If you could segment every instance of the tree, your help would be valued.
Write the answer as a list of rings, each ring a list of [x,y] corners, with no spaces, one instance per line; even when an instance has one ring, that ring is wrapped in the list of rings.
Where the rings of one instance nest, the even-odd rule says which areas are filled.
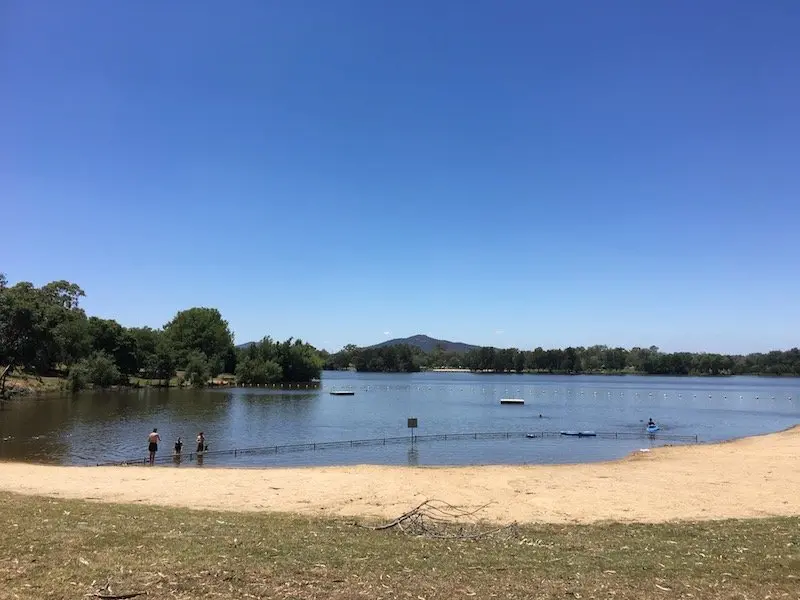
[[[123,381],[122,375],[112,357],[104,353],[100,352],[95,354],[88,360],[88,366],[89,380],[92,384],[103,388],[118,384]]]
[[[70,392],[77,392],[83,390],[89,385],[89,375],[87,366],[84,359],[71,366],[67,378],[67,387]]]
[[[324,363],[324,368],[332,370],[346,370],[352,365],[355,354],[359,349],[353,344],[348,344],[340,351],[330,355]]]
[[[235,373],[235,371],[237,364],[237,355],[235,347],[232,344],[226,351],[223,360],[223,364],[221,372],[229,374]]]
[[[67,310],[78,309],[80,298],[85,297],[85,293],[78,285],[65,280],[59,280],[47,284],[41,288],[41,292],[47,299],[51,303]]]
[[[319,377],[324,363],[316,348],[299,340],[289,339],[283,342],[275,342],[270,337],[266,337],[260,341],[240,350],[237,357],[236,375],[238,381],[248,384],[258,384],[284,382],[306,382]]]
[[[114,320],[102,319],[91,316],[88,320],[88,328],[93,352],[102,352],[112,357],[120,370],[127,375],[135,374],[138,370],[136,338],[132,333]]]
[[[292,382],[305,382],[320,377],[323,361],[313,346],[304,343],[299,339],[293,341],[291,338],[279,345],[276,362],[281,366],[283,381]]]
[[[88,320],[82,310],[77,309],[68,311],[64,317],[53,329],[52,333],[55,345],[58,350],[56,356],[56,362],[60,363],[67,367],[69,367],[90,354],[92,350],[91,338],[89,329]]]
[[[174,354],[167,338],[163,335],[158,337],[154,353],[148,357],[147,362],[144,368],[148,377],[168,382],[175,372],[176,364]]]
[[[414,349],[405,343],[392,346],[357,348],[352,351],[351,357],[352,363],[357,371],[376,372],[416,372],[420,370],[419,361]]]
[[[52,370],[60,361],[77,359],[79,353],[86,350],[82,345],[81,320],[85,319],[85,314],[78,307],[78,299],[84,292],[76,285],[62,280],[37,288],[28,282],[20,282],[8,288],[7,281],[0,290],[0,362],[42,374]]]
[[[140,327],[138,328],[130,328],[126,331],[131,337],[133,341],[136,372],[143,370],[147,372],[148,368],[152,363],[153,357],[155,356],[157,347],[163,335],[162,331],[155,330],[149,327]]]
[[[203,387],[207,384],[210,377],[210,366],[207,357],[204,353],[197,351],[193,351],[187,358],[187,362],[185,372],[185,377],[193,387]]]
[[[517,352],[514,358],[514,370],[518,373],[522,373],[525,369],[526,356],[524,352]]]
[[[188,363],[188,359],[191,353],[196,352],[202,353],[206,356],[212,370],[217,374],[222,370],[228,350],[233,346],[233,338],[227,323],[217,309],[198,307],[178,312],[174,318],[164,326],[164,333],[173,351],[176,363],[180,367],[185,367]]]
[[[281,366],[273,360],[264,360],[258,357],[253,358],[246,358],[238,362],[236,368],[236,377],[237,383],[247,385],[262,385],[280,382],[283,378],[283,372]]]
[[[68,384],[72,391],[78,391],[84,388],[89,383],[97,387],[104,388],[119,384],[123,382],[123,377],[112,358],[107,354],[103,352],[97,352],[88,358],[83,359],[77,363],[71,368],[67,379]]]

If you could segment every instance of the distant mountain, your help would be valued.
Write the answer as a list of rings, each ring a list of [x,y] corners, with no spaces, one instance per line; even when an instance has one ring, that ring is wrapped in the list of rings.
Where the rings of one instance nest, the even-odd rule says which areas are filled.
[[[418,348],[427,353],[432,351],[439,345],[447,352],[454,352],[463,353],[479,347],[461,342],[454,342],[432,338],[426,335],[419,334],[405,338],[397,338],[389,340],[370,346],[372,348],[377,348],[405,344]]]
[[[240,344],[235,346],[236,349],[245,349],[250,347],[251,346],[255,345],[256,342],[248,342]]]

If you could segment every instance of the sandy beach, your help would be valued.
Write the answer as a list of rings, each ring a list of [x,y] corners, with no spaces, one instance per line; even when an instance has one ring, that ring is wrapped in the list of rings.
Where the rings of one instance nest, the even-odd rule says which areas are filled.
[[[468,508],[489,504],[482,513],[488,521],[509,522],[591,523],[600,521],[647,522],[800,515],[800,425],[786,431],[719,444],[661,448],[648,452],[639,452],[619,461],[573,465],[449,467],[408,467],[374,466],[247,469],[148,467],[74,467],[0,463],[0,491],[107,502],[136,503],[238,511],[275,511],[327,516],[393,518],[426,499],[435,498]]]

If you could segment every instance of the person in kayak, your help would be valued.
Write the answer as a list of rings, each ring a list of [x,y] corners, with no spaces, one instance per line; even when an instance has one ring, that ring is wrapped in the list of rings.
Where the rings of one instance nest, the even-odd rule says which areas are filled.
[[[648,427],[652,427],[656,425],[656,424],[651,417],[648,422]]]

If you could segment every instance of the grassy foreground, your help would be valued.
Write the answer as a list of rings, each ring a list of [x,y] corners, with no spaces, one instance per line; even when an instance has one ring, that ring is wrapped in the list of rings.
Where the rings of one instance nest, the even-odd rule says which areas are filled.
[[[461,541],[414,538],[393,530],[376,532],[358,528],[347,522],[273,514],[222,513],[37,498],[0,493],[0,598],[83,598],[110,581],[113,594],[147,592],[149,598],[409,598],[413,600],[437,598],[795,598],[800,594],[800,518],[789,518],[674,525],[525,526],[515,538]],[[186,490],[186,493],[217,493],[221,490]]]

